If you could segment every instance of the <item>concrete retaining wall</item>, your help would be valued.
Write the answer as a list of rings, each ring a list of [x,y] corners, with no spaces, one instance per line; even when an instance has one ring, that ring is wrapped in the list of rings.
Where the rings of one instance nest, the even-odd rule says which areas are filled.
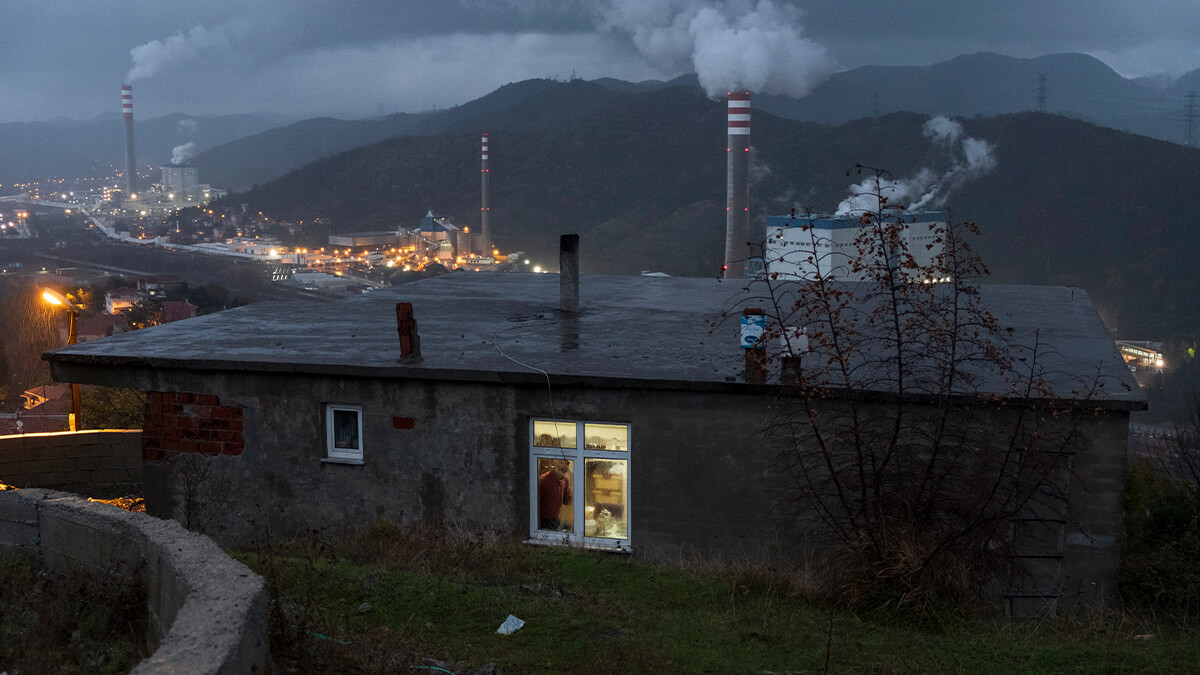
[[[124,484],[139,492],[142,481],[142,430],[86,430],[88,431],[46,433],[0,436],[0,482],[20,488],[29,487],[59,488]]]
[[[53,570],[79,566],[96,573],[136,575],[147,588],[150,638],[159,648],[131,672],[137,674],[162,673],[231,674],[267,672],[270,664],[267,628],[267,596],[263,579],[222,552],[209,537],[188,532],[177,523],[130,512],[65,493],[39,489],[0,492],[0,554],[23,554],[37,559],[42,566]]]

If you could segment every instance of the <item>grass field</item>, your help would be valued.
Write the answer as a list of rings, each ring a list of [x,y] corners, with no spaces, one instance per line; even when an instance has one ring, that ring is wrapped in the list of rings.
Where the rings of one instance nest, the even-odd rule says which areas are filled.
[[[507,540],[442,536],[384,525],[365,535],[326,545],[313,540],[237,555],[266,577],[275,595],[272,605],[273,654],[281,664],[306,672],[489,672],[493,665],[506,673],[797,673],[1196,672],[1200,667],[1200,637],[1194,627],[1116,614],[1101,617],[1011,621],[998,617],[947,617],[917,621],[897,615],[860,616],[832,610],[810,598],[803,586],[778,571],[749,565],[659,567],[617,555],[525,546]],[[506,637],[495,632],[510,613],[527,622],[522,629]]]

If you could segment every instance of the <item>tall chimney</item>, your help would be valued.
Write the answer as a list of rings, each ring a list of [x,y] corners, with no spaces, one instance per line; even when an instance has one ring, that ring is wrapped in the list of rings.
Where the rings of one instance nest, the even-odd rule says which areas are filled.
[[[748,243],[748,208],[749,194],[748,173],[750,130],[750,92],[731,92],[727,94],[728,108],[727,155],[727,222],[724,273],[726,279],[743,278],[744,264],[749,254]]]
[[[560,311],[568,313],[579,313],[579,234],[562,234],[560,238]]]
[[[481,252],[484,257],[491,257],[493,248],[491,236],[489,196],[489,164],[488,137],[487,133],[483,133],[481,143],[481,231],[483,242],[483,248]]]
[[[131,85],[122,84],[122,112],[124,120],[125,132],[126,178],[127,199],[136,193],[136,167],[134,143],[133,116],[133,98]]]

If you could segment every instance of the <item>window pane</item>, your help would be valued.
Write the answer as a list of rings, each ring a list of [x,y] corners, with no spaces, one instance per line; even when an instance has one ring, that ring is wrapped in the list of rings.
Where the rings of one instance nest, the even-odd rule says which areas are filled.
[[[587,423],[585,427],[585,449],[628,451],[628,425],[598,424]]]
[[[334,441],[334,447],[340,449],[359,449],[359,412],[354,410],[343,410],[335,409],[333,413]]]
[[[538,530],[574,532],[573,513],[573,492],[572,487],[574,476],[572,460],[548,458],[537,458]]]
[[[590,537],[621,539],[628,539],[627,464],[626,460],[590,459],[585,460],[585,522],[584,535]]]
[[[576,448],[576,424],[571,422],[539,421],[534,421],[534,446],[539,447],[572,448]]]

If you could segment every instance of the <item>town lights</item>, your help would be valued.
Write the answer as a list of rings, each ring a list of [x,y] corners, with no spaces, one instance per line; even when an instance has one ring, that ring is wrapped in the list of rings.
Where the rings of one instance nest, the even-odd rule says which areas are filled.
[[[80,309],[61,294],[50,289],[44,289],[42,297],[47,303],[56,306],[62,307],[68,310],[69,316],[67,346],[76,344],[77,336],[77,320]],[[78,430],[81,420],[81,411],[80,392],[78,383],[71,383],[72,409],[69,425],[71,431]]]

